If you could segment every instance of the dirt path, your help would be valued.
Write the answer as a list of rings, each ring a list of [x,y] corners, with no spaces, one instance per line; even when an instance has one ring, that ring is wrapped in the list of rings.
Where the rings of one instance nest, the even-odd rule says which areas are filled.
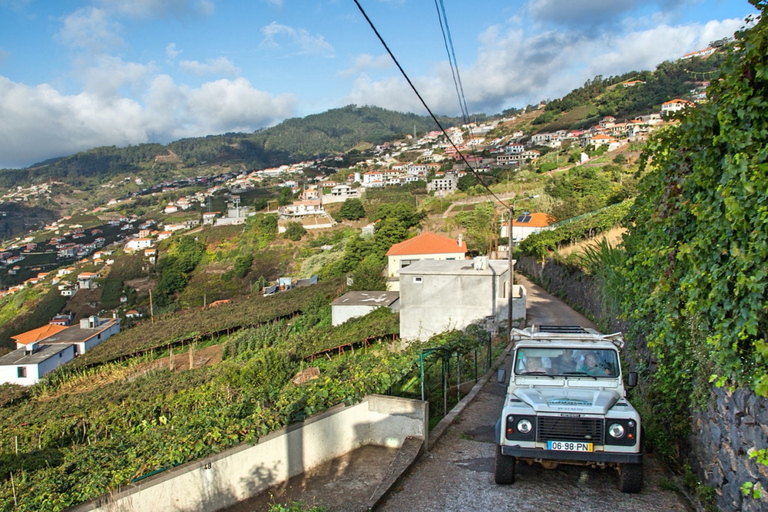
[[[537,465],[517,464],[515,483],[509,487],[494,484],[494,426],[503,405],[505,389],[492,378],[429,453],[420,460],[380,509],[387,512],[407,512],[433,510],[464,512],[469,511],[575,511],[690,511],[689,506],[677,493],[668,489],[668,478],[652,455],[645,455],[644,486],[640,494],[624,494],[617,489],[617,471],[563,466],[548,471]],[[557,298],[525,279],[521,279],[528,292],[528,324],[576,324],[589,327],[595,326]],[[508,368],[512,361],[509,354],[504,364]]]

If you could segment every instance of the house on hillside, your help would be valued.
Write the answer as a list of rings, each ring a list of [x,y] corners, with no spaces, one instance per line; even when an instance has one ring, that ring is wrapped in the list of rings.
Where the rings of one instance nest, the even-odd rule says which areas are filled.
[[[94,315],[89,317],[80,319],[79,324],[67,327],[60,331],[45,338],[44,342],[47,344],[71,344],[75,346],[75,354],[80,355],[90,350],[107,339],[111,336],[120,332],[120,322],[119,318],[100,318]]]
[[[125,251],[131,252],[134,251],[146,249],[152,247],[154,241],[149,238],[136,238],[128,241],[125,245]]]
[[[513,243],[518,243],[526,239],[529,235],[551,229],[552,219],[548,214],[542,213],[531,213],[525,212],[512,221],[512,237]],[[505,221],[501,227],[500,237],[505,238],[508,236],[508,225]]]
[[[380,307],[387,307],[394,312],[399,311],[399,292],[386,291],[352,291],[338,298],[331,303],[332,309],[332,326],[340,325],[350,319],[363,316]]]
[[[507,319],[510,290],[510,268],[506,260],[490,260],[486,257],[478,257],[473,260],[448,261],[426,260],[413,263],[399,272],[400,304],[400,337],[405,340],[426,340],[436,334],[454,329],[462,329],[473,323],[481,323],[491,332]],[[525,290],[520,286],[514,286],[513,321],[525,318]]]
[[[388,262],[387,271],[387,290],[392,291],[399,291],[399,271],[418,261],[425,260],[463,260],[468,250],[466,244],[461,237],[457,240],[433,233],[423,233],[415,237],[393,245],[387,253]]]
[[[669,115],[694,105],[694,103],[686,100],[680,99],[674,99],[663,103],[661,107],[661,116]]]
[[[35,384],[45,375],[51,372],[59,366],[73,360],[75,356],[75,344],[47,344],[36,342],[26,345],[0,357],[0,384],[8,383],[27,386]]]
[[[77,282],[78,288],[83,289],[91,289],[97,287],[95,280],[98,276],[98,274],[90,272],[84,272],[79,274],[77,278]]]
[[[58,323],[50,323],[43,326],[11,337],[16,342],[16,349],[24,348],[31,344],[40,342],[53,335],[68,328],[66,325],[61,325]]]

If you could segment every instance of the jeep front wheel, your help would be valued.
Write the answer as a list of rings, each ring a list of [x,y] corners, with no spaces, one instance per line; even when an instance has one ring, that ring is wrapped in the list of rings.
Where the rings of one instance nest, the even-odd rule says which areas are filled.
[[[619,471],[619,487],[622,492],[629,493],[637,493],[641,490],[643,475],[643,471],[642,464],[632,463],[620,464]]]
[[[507,485],[514,483],[516,458],[512,456],[504,455],[501,450],[501,446],[497,444],[496,446],[495,459],[495,468],[494,475],[496,484]]]

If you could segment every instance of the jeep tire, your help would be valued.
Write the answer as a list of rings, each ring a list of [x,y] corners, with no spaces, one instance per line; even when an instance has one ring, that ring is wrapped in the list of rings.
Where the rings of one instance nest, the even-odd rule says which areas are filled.
[[[619,488],[621,492],[630,493],[638,493],[641,489],[643,477],[643,468],[641,463],[626,463],[619,466]]]
[[[497,444],[496,446],[495,459],[495,467],[494,476],[496,484],[507,485],[514,483],[515,473],[515,467],[516,461],[515,457],[502,454],[501,446]]]

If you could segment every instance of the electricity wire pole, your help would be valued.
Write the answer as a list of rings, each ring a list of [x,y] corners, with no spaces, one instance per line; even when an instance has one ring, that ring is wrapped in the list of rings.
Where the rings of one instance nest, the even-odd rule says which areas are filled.
[[[512,249],[512,231],[515,205],[514,201],[509,209],[508,228],[507,261],[508,259],[509,277],[508,302],[507,331],[507,341],[509,345],[512,340],[511,330],[512,330],[514,288],[514,273],[511,247]]]

